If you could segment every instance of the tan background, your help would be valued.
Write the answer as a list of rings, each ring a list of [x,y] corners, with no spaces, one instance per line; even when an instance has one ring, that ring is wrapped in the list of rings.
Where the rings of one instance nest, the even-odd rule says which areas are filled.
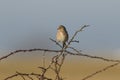
[[[35,73],[39,73],[42,71],[38,68],[36,67],[43,66],[43,53],[45,52],[36,52],[32,53],[30,52],[28,53],[22,53],[16,54],[7,58],[7,59],[2,60],[0,63],[0,80],[3,80],[4,78],[13,74],[15,74],[16,71],[23,73],[29,73],[33,72]],[[87,57],[73,56],[67,55],[67,56],[63,65],[62,68],[61,74],[62,76],[65,80],[79,80],[94,72],[103,68],[114,63],[110,62],[106,62],[101,60],[86,58]],[[93,77],[88,79],[89,80],[119,80],[120,78],[120,65],[116,66],[112,68],[108,69],[108,70],[98,74]],[[47,66],[50,62],[52,56],[56,54],[57,53],[45,53],[46,57],[45,56],[46,61],[45,59],[46,62],[45,66]],[[50,76],[54,77],[54,76],[53,72],[49,71],[47,74],[48,78]],[[13,78],[10,80],[22,80],[22,78],[20,77],[15,77],[17,78]],[[28,80],[27,77],[26,80]]]

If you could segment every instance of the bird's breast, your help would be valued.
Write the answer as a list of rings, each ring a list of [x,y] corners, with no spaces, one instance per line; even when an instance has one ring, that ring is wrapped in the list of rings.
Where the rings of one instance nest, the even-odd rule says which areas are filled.
[[[62,33],[64,32],[58,31],[56,36],[57,40],[57,41],[64,42],[65,38],[65,35]]]

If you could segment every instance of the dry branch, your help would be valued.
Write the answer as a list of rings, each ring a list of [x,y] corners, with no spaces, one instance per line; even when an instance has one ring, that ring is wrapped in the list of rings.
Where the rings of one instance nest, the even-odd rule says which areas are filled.
[[[42,75],[34,73],[24,73],[16,72],[16,73],[4,79],[4,80],[8,80],[18,76],[23,76],[21,77],[25,76],[32,80],[35,80],[31,77],[29,76],[37,76],[35,77],[40,78]],[[46,80],[52,80],[52,79],[45,77],[43,78]],[[24,77],[24,79],[25,79],[25,78]]]
[[[5,59],[8,58],[8,57],[13,55],[16,54],[23,52],[23,53],[28,52],[41,51],[49,52],[53,52],[57,53],[62,51],[60,50],[55,50],[43,49],[37,48],[39,49],[35,48],[34,49],[22,50],[17,50],[10,53],[0,58],[0,61]],[[90,55],[81,53],[82,52],[73,52],[75,53],[65,50],[66,53],[71,55],[82,56],[90,58],[91,58],[95,59],[93,58],[98,59],[105,61],[112,62],[120,62],[120,60],[109,59],[102,57]]]
[[[120,65],[120,62],[116,63],[115,63],[104,68],[93,73],[89,75],[82,79],[82,80],[86,80],[94,76],[99,73],[103,72],[111,68],[113,68],[113,67],[118,65],[119,63]]]
[[[48,78],[47,79],[46,74],[49,69],[51,69],[55,74],[56,75],[55,80],[63,80],[63,79],[60,74],[61,68],[65,60],[66,55],[68,54],[76,56],[83,56],[88,58],[97,59],[109,62],[118,62],[116,63],[115,63],[106,67],[91,74],[82,79],[82,80],[86,80],[96,75],[97,74],[107,70],[118,65],[120,62],[120,60],[109,59],[102,57],[94,56],[86,54],[84,54],[76,49],[72,47],[70,47],[70,44],[73,42],[80,42],[75,40],[74,41],[75,36],[79,33],[78,32],[84,31],[82,30],[90,25],[85,25],[83,26],[73,34],[73,36],[69,41],[67,45],[63,48],[62,47],[59,43],[54,40],[50,38],[51,42],[52,40],[57,45],[63,50],[55,50],[43,49],[37,48],[25,50],[17,50],[10,53],[0,58],[0,61],[6,59],[10,56],[21,52],[25,53],[26,52],[40,51],[49,52],[53,52],[58,53],[57,55],[53,56],[50,64],[45,68],[45,65],[42,67],[41,66],[39,67],[42,71],[42,73],[38,74],[32,73],[28,74],[30,73],[23,73],[17,72],[14,74],[4,79],[5,80],[6,80],[19,76],[21,76],[23,79],[24,80],[26,79],[23,77],[27,77],[31,80],[35,80],[31,77],[33,76],[35,76],[39,79],[37,80],[54,80],[50,78]],[[71,52],[66,49],[69,48],[73,50],[74,51],[76,52]],[[43,64],[45,64],[45,62],[44,60]],[[67,54],[64,54],[65,53]]]

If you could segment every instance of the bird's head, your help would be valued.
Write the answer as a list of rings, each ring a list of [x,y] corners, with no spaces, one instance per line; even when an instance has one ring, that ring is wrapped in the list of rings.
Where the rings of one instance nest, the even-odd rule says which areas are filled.
[[[60,26],[56,29],[59,30],[65,30],[65,27],[62,25],[58,25]]]

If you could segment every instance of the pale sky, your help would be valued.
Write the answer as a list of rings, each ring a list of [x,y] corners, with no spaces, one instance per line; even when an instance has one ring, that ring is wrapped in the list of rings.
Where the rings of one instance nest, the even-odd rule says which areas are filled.
[[[51,38],[55,39],[57,27],[61,24],[65,26],[66,26],[68,32],[71,38],[72,35],[81,25],[88,24],[90,25],[90,27],[85,29],[86,30],[82,32],[77,35],[76,39],[80,41],[79,45],[76,43],[71,46],[77,47],[77,49],[81,49],[86,50],[91,52],[94,51],[100,51],[104,50],[110,52],[108,51],[118,52],[116,53],[117,55],[119,50],[120,52],[120,1],[118,0],[67,0],[19,0],[0,0],[0,51],[9,50],[24,49],[35,48],[39,48],[56,49],[56,45],[48,39]]]

